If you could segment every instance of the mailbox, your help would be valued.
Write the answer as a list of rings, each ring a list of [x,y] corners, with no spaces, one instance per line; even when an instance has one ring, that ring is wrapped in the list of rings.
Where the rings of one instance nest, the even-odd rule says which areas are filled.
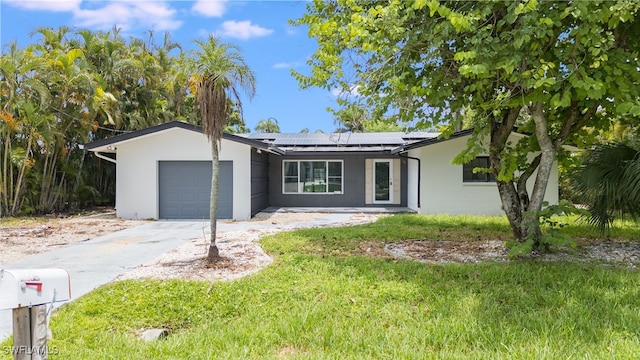
[[[66,301],[71,300],[70,282],[70,278],[67,270],[56,268],[49,268],[45,269],[18,269],[14,270],[0,269],[0,310],[12,309]]]

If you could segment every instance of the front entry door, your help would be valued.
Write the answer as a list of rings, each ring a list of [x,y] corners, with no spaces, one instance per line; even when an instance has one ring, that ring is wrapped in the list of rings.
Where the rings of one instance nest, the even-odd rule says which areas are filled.
[[[374,164],[373,180],[374,203],[391,203],[393,200],[393,177],[392,160],[381,160],[375,159]]]

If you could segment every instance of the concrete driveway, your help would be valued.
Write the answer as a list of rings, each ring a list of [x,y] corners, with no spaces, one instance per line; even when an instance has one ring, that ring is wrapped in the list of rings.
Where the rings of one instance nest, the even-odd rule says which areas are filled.
[[[203,237],[203,231],[209,234],[208,222],[198,221],[157,221],[102,236],[66,247],[34,255],[12,263],[1,264],[0,268],[8,269],[63,268],[70,273],[72,298],[76,299],[98,287],[112,281],[121,274],[150,261],[162,254],[180,246],[192,239]],[[285,230],[297,228],[330,226],[347,221],[352,214],[340,213],[328,213],[311,221],[272,225],[263,223],[257,224],[250,221],[242,222],[218,222],[218,233],[235,230],[262,229],[272,226],[280,230]],[[0,342],[12,334],[12,325],[11,310],[2,310],[0,314]]]

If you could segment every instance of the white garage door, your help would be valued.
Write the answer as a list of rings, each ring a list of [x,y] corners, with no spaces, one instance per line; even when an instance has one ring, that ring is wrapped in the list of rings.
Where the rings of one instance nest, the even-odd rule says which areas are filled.
[[[159,166],[159,219],[209,219],[209,205],[212,169],[210,161],[160,161]],[[231,219],[233,215],[233,161],[220,161],[219,188],[217,218],[222,219]]]

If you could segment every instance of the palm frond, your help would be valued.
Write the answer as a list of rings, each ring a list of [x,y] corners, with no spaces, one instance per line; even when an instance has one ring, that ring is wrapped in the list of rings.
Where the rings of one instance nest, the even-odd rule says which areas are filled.
[[[220,142],[231,110],[228,105],[227,96],[224,87],[218,82],[219,76],[208,76],[200,79],[197,85],[197,95],[202,121],[203,131],[209,138],[212,141]]]
[[[640,216],[640,151],[632,146],[622,143],[610,143],[600,145],[590,151],[582,166],[577,169],[572,175],[572,183],[574,188],[581,196],[582,202],[587,205],[591,214],[587,221],[604,234],[610,227],[616,217],[629,216],[636,217]]]
[[[210,36],[206,41],[196,40],[196,44],[200,47],[193,54],[194,60],[188,69],[193,72],[190,77],[193,81],[194,87],[200,108],[201,121],[203,125],[203,131],[213,140],[219,142],[233,108],[229,103],[235,103],[238,111],[242,113],[242,95],[243,91],[250,99],[255,93],[255,76],[246,63],[240,52],[240,48],[232,44],[222,42],[214,36]]]

